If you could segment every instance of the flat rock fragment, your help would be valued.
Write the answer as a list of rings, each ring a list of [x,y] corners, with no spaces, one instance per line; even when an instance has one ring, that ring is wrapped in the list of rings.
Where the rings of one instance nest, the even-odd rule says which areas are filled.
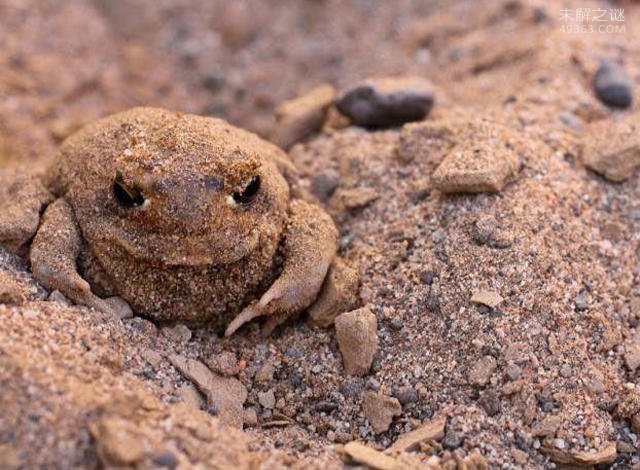
[[[373,430],[377,434],[385,432],[389,429],[394,417],[399,416],[402,412],[402,407],[397,399],[376,392],[368,391],[363,394],[362,405],[363,411]]]
[[[364,465],[370,468],[378,470],[399,470],[404,467],[395,459],[357,441],[346,443],[340,450],[341,452],[350,458],[353,462]]]
[[[338,188],[334,193],[330,201],[331,206],[342,212],[364,208],[380,197],[380,194],[374,188],[366,187],[357,187],[355,188]]]
[[[474,292],[471,298],[472,302],[484,305],[488,307],[493,308],[497,307],[504,300],[498,292],[490,290],[481,290]]]
[[[597,451],[576,451],[572,452],[555,448],[556,447],[545,446],[541,447],[541,451],[553,461],[561,464],[581,466],[586,467],[610,463],[616,461],[617,453],[616,444],[612,442]]]
[[[389,447],[386,451],[391,453],[400,452],[408,452],[413,450],[418,447],[420,443],[427,441],[440,441],[444,436],[446,421],[446,417],[441,417],[424,424],[416,429],[407,433],[401,435],[394,444]]]
[[[468,379],[470,384],[478,386],[483,386],[488,383],[497,366],[496,359],[491,356],[487,355],[479,359],[471,368],[468,375]]]
[[[326,116],[327,110],[334,100],[337,91],[330,85],[325,84],[317,87],[302,96],[283,102],[277,107],[275,112],[276,122],[271,134],[270,140],[286,150],[297,142],[310,135],[321,128]]]
[[[230,377],[221,377],[211,372],[204,364],[199,361],[176,354],[169,355],[170,362],[188,379],[194,383],[198,388],[207,398],[209,406],[214,406],[220,419],[231,426],[238,428],[242,428],[243,418],[243,405],[247,397],[247,391],[243,384],[237,379]]]
[[[435,166],[440,163],[446,152],[455,144],[454,133],[449,122],[433,120],[426,120],[426,121],[411,123],[404,125],[400,131],[397,151],[396,156],[401,163],[407,164],[413,161],[425,162]]]
[[[345,91],[336,101],[336,106],[340,112],[349,117],[353,124],[360,126],[376,128],[397,126],[407,122],[422,120],[427,116],[434,102],[434,93],[431,83],[427,80],[420,77],[410,76],[405,77],[371,78]]]
[[[445,193],[463,193],[500,192],[508,179],[518,168],[519,158],[513,144],[515,139],[513,132],[499,124],[485,120],[469,123],[469,135],[465,137],[458,134],[458,140],[455,145],[432,174],[432,182],[435,188]]]
[[[630,178],[640,165],[640,124],[638,124],[638,116],[633,115],[613,124],[607,121],[597,123],[591,126],[583,152],[583,163],[589,168],[612,182],[622,182]]]
[[[368,373],[378,348],[377,322],[375,314],[373,314],[367,306],[359,309],[344,313],[338,316],[335,321],[336,334],[339,348],[342,355],[344,367],[347,374],[361,376]]]
[[[346,263],[340,258],[336,258],[333,263],[325,280],[321,291],[316,301],[309,310],[309,319],[312,324],[324,327],[330,326],[338,315],[354,308],[358,302],[358,289],[359,277],[357,271]]]
[[[485,152],[481,150],[477,151],[455,151],[445,158],[432,176],[432,181],[435,188],[445,193],[466,193],[497,192],[501,191],[507,179],[517,169],[517,158],[509,152]]]
[[[539,422],[532,430],[532,436],[536,437],[541,436],[550,436],[555,434],[562,424],[562,420],[561,416],[557,415],[548,415]]]

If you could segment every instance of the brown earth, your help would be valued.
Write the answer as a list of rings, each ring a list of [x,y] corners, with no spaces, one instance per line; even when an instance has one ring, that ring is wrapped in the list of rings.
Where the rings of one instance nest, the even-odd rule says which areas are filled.
[[[338,190],[325,204],[341,229],[341,254],[360,271],[360,300],[376,315],[380,350],[365,378],[346,376],[333,328],[312,328],[303,317],[264,339],[255,324],[224,340],[211,329],[167,328],[140,318],[113,321],[85,308],[44,300],[48,295],[32,281],[23,262],[3,252],[0,262],[0,392],[0,466],[23,468],[116,465],[171,467],[342,466],[337,444],[359,439],[380,450],[422,423],[446,417],[446,433],[393,462],[405,467],[432,464],[461,468],[480,454],[494,467],[552,468],[556,463],[592,465],[599,459],[616,468],[640,466],[640,172],[629,173],[626,182],[612,184],[581,164],[584,147],[615,133],[617,120],[638,120],[637,104],[629,111],[611,111],[597,100],[590,84],[600,57],[621,61],[637,90],[640,79],[640,8],[634,3],[605,4],[604,8],[625,8],[624,34],[561,32],[560,10],[599,7],[589,1],[373,2],[304,1],[278,2],[95,1],[66,3],[4,0],[0,5],[0,158],[4,168],[42,169],[64,136],[97,117],[141,103],[221,117],[267,136],[278,103],[327,81],[340,89],[369,75],[418,74],[433,81],[437,101],[427,121],[375,133],[358,128],[328,129],[289,150],[307,185],[331,169],[339,178]],[[214,415],[218,412],[177,368],[176,354],[199,360],[220,374],[235,377],[248,391],[244,414],[245,432],[224,427]],[[505,181],[491,184],[496,193],[448,195],[430,177],[445,158],[466,150],[476,151],[489,179],[504,171]],[[398,416],[393,402],[389,430],[375,434],[361,404],[371,392],[396,398],[403,406]],[[517,159],[516,168],[493,166],[505,153]]]

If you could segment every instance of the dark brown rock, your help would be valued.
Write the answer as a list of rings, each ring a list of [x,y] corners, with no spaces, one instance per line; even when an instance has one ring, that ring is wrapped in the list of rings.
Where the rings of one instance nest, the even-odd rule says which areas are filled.
[[[407,122],[422,120],[427,116],[434,102],[434,94],[431,84],[425,79],[418,77],[399,77],[389,78],[369,79],[343,93],[335,103],[339,111],[351,119],[352,123],[360,126],[377,128],[397,126]]]
[[[633,98],[632,83],[625,71],[619,64],[609,60],[604,60],[600,65],[596,72],[593,82],[594,89],[598,98],[606,105],[615,108],[627,108],[631,105]]]

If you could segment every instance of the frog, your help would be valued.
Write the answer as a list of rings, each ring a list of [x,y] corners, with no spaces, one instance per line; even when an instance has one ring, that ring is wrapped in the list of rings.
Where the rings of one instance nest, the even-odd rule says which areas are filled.
[[[57,291],[74,303],[121,318],[135,314],[159,323],[181,323],[189,326],[212,325],[228,336],[258,317],[264,317],[263,328],[265,334],[315,303],[338,249],[338,231],[330,215],[303,192],[296,168],[284,151],[253,133],[234,126],[221,119],[149,107],[137,107],[92,122],[65,139],[49,165],[41,174],[15,174],[0,196],[0,243],[11,251],[27,253],[34,278],[49,291]]]

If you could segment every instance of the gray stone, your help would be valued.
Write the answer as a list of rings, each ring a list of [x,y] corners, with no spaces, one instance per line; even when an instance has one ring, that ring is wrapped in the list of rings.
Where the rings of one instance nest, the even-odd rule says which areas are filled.
[[[258,392],[258,400],[261,406],[267,409],[274,409],[276,402],[275,395],[273,389],[269,389],[268,391],[264,392]]]
[[[608,106],[616,108],[626,108],[631,105],[633,98],[632,85],[628,76],[622,67],[613,61],[603,60],[597,70],[593,81],[593,85],[597,96],[602,102]]]
[[[416,402],[419,400],[418,394],[414,388],[410,386],[399,387],[395,392],[394,395],[399,401],[403,405],[405,405]]]
[[[516,364],[509,364],[506,369],[506,374],[509,379],[513,381],[517,380],[521,376],[522,372],[522,368]]]
[[[340,181],[340,176],[337,171],[330,169],[316,174],[311,181],[310,190],[313,195],[318,198],[319,201],[324,202],[328,201],[339,185]]]
[[[496,360],[492,356],[486,355],[478,360],[470,370],[468,376],[469,383],[473,385],[483,386],[486,385],[497,366]]]
[[[395,78],[382,78],[366,80],[343,93],[336,102],[336,106],[340,112],[349,117],[353,124],[365,127],[377,128],[398,126],[407,122],[422,120],[427,116],[434,102],[434,94],[431,84],[425,79],[418,77],[399,77]]]

